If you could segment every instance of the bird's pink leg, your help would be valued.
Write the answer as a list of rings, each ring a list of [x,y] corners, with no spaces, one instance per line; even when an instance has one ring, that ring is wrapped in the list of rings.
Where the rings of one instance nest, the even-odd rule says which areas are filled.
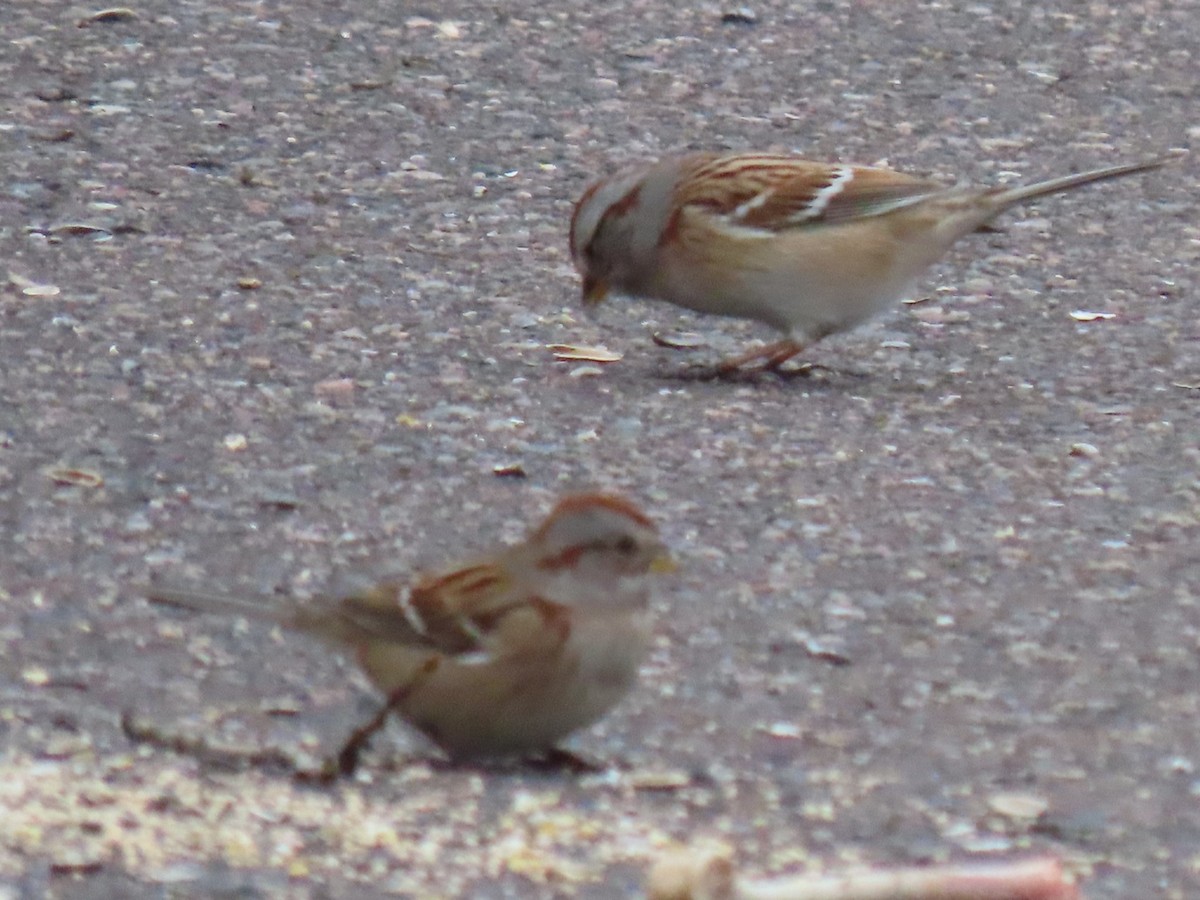
[[[749,351],[721,362],[716,369],[718,375],[723,376],[742,371],[766,370],[775,371],[783,364],[805,349],[805,345],[790,339],[784,339]]]

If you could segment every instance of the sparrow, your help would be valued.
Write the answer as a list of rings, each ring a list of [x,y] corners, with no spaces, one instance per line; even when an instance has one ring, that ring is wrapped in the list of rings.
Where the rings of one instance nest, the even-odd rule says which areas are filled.
[[[954,187],[884,168],[817,162],[792,156],[761,153],[693,153],[627,168],[590,186],[575,205],[569,236],[571,256],[582,280],[584,306],[595,307],[612,291],[638,298],[662,300],[697,312],[760,321],[782,333],[783,338],[722,362],[719,375],[747,368],[774,370],[821,338],[849,330],[892,308],[960,237],[983,228],[1012,206],[1086,185],[1157,169],[1172,159],[1171,155],[1069,175],[1022,186]]]
[[[364,591],[300,601],[270,596],[242,598],[201,590],[154,587],[146,593],[156,603],[268,622],[312,635],[350,653],[387,702],[378,715],[353,736],[338,755],[341,771],[351,771],[367,738],[394,712],[456,759],[533,754],[554,749],[561,738],[600,719],[633,688],[650,642],[649,574],[670,571],[674,567],[653,522],[630,501],[610,493],[579,493],[563,497],[523,542],[409,583],[402,577],[386,579]]]

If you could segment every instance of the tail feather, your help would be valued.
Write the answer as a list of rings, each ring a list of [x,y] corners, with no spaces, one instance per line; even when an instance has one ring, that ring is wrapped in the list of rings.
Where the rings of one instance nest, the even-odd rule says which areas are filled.
[[[152,602],[201,612],[230,615],[285,625],[293,625],[293,616],[282,609],[280,604],[270,597],[259,597],[248,599],[187,589],[166,588],[153,586],[146,591],[147,598]]]
[[[1014,205],[1039,197],[1067,191],[1089,184],[1126,176],[1160,168],[1178,158],[1179,154],[1168,153],[1155,158],[1139,162],[1113,166],[1055,178],[1031,184],[1009,188],[996,188],[991,194],[991,202],[998,213]]]
[[[206,613],[244,618],[278,625],[288,629],[304,632],[335,645],[356,646],[365,640],[380,637],[370,621],[365,625],[349,613],[345,603],[329,602],[302,602],[288,601],[265,595],[244,598],[183,588],[166,588],[154,586],[147,589],[145,593],[150,602]]]

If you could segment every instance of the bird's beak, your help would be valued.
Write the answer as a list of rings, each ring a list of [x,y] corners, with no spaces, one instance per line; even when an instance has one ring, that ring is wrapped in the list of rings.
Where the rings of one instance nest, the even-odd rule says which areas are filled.
[[[650,563],[650,573],[662,575],[672,574],[678,570],[678,564],[670,555],[666,550],[662,550]]]
[[[588,308],[598,306],[607,296],[610,287],[606,280],[592,276],[585,276],[583,280],[582,297],[583,305]]]

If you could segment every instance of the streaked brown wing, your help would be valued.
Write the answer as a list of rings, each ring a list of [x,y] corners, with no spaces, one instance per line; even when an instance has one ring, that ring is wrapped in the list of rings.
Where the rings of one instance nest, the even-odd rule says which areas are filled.
[[[776,155],[740,155],[717,157],[698,157],[680,199],[681,204],[701,207],[737,226],[771,232],[818,224],[827,224],[883,214],[917,202],[946,189],[937,183],[885,169],[823,163]]]
[[[466,654],[485,650],[500,621],[523,603],[503,568],[489,563],[481,563],[426,577],[410,588],[400,580],[385,582],[367,591],[343,598],[339,604],[340,616],[362,632],[364,638],[389,641],[427,648],[450,655]]]

